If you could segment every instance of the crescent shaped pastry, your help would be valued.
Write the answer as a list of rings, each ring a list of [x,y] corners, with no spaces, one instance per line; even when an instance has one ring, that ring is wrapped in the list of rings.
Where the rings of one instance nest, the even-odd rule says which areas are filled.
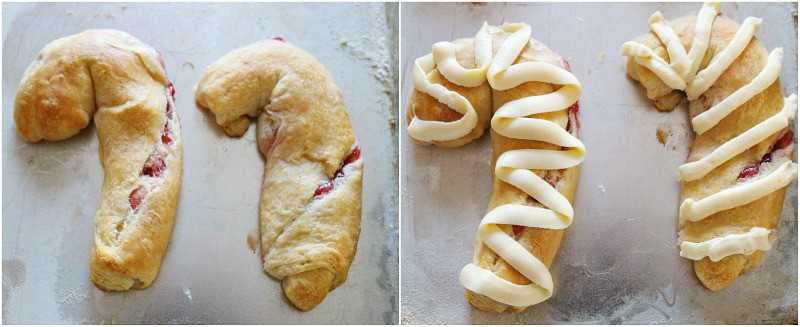
[[[474,38],[434,44],[431,54],[417,59],[413,68],[414,90],[409,102],[407,114],[409,135],[419,144],[446,147],[462,145],[480,137],[486,127],[491,126],[493,154],[494,187],[488,210],[479,227],[473,261],[461,270],[460,281],[467,289],[465,298],[478,309],[494,312],[519,312],[552,296],[553,283],[549,268],[559,248],[564,229],[572,223],[573,215],[572,201],[577,183],[578,167],[586,151],[578,137],[578,100],[583,90],[564,59],[538,41],[531,39],[531,27],[525,24],[507,24],[496,26],[484,25]]]
[[[99,157],[104,170],[104,177],[100,203],[94,221],[94,245],[90,261],[90,278],[98,288],[108,291],[147,288],[156,277],[171,234],[176,213],[182,173],[182,150],[181,127],[174,105],[174,89],[168,80],[161,56],[156,50],[127,33],[111,30],[90,30],[56,40],[48,44],[26,70],[15,99],[14,114],[18,134],[27,142],[63,140],[76,134],[94,119],[99,141]]]
[[[779,79],[783,51],[780,47],[769,52],[754,36],[763,20],[750,17],[740,24],[719,14],[720,3],[705,3],[699,13],[668,21],[658,12],[652,15],[649,22],[652,31],[622,45],[622,54],[628,56],[627,74],[644,86],[648,96],[659,110],[672,110],[680,101],[684,92],[689,100],[689,112],[696,135],[686,164],[679,167],[679,179],[682,183],[678,221],[680,255],[694,261],[694,270],[702,284],[712,291],[720,290],[731,284],[739,275],[758,266],[763,253],[771,248],[783,202],[786,186],[797,177],[797,165],[791,161],[794,150],[793,132],[787,127],[796,114],[797,95],[784,98]]]
[[[363,160],[353,132],[341,93],[325,67],[313,57],[299,48],[277,39],[259,42],[236,50],[224,56],[205,69],[195,93],[197,104],[212,111],[219,125],[231,136],[240,136],[248,129],[251,118],[257,118],[257,138],[260,151],[267,158],[260,202],[261,244],[265,272],[282,282],[284,292],[291,303],[301,310],[310,310],[322,301],[328,292],[345,281],[354,256],[360,231]]]

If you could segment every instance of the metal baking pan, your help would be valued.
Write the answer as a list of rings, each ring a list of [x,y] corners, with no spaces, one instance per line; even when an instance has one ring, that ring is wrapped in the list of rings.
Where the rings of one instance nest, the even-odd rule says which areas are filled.
[[[208,3],[3,3],[3,73],[2,170],[3,184],[2,217],[3,324],[89,323],[148,324],[185,323],[286,324],[394,324],[398,322],[397,147],[396,121],[398,4]],[[192,91],[204,68],[227,52],[272,36],[279,36],[311,53],[328,68],[342,92],[365,159],[362,230],[357,252],[347,282],[335,290],[314,310],[304,313],[293,308],[283,296],[279,282],[262,272],[260,258],[248,246],[248,234],[258,235],[258,201],[264,161],[256,147],[254,126],[240,139],[226,137],[209,113],[196,107]],[[129,32],[161,51],[176,89],[177,110],[184,126],[184,176],[174,231],[158,278],[148,289],[105,294],[89,282],[88,260],[92,243],[92,222],[99,199],[102,175],[94,128],[89,127],[68,141],[26,144],[17,136],[13,118],[13,100],[24,70],[47,42],[91,28],[113,28]]]
[[[619,46],[648,30],[648,17],[659,9],[668,20],[700,10],[701,3],[512,3],[464,4],[402,3],[401,8],[401,108],[403,112],[412,89],[411,70],[414,59],[429,53],[434,42],[474,36],[482,23],[525,22],[532,26],[532,36],[569,60],[572,70],[585,88],[581,102],[581,137],[587,148],[577,187],[574,224],[568,228],[552,268],[556,294],[550,299],[519,314],[492,314],[473,309],[463,298],[464,290],[458,281],[458,272],[471,260],[478,223],[485,213],[491,192],[491,147],[488,136],[455,150],[415,146],[406,131],[407,124],[401,125],[401,193],[402,275],[401,324],[471,324],[627,323],[636,324],[797,323],[797,181],[789,185],[774,248],[765,254],[760,267],[744,275],[724,291],[714,293],[703,288],[694,275],[690,261],[677,256],[678,166],[685,161],[692,137],[685,103],[671,113],[658,112],[646,98],[643,89],[626,76]],[[785,48],[781,80],[785,94],[797,93],[797,3],[724,3],[722,13],[740,22],[749,16],[765,18],[757,36],[768,49]],[[663,146],[655,137],[658,127],[672,132]]]

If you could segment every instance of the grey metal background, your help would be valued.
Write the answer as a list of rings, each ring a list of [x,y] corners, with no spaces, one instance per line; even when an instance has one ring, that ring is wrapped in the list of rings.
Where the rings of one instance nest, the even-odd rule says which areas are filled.
[[[733,285],[716,294],[705,289],[695,278],[690,261],[678,257],[676,228],[679,187],[676,168],[685,161],[691,137],[685,105],[669,113],[658,112],[645,97],[643,89],[625,75],[621,44],[647,31],[649,15],[660,9],[668,20],[697,11],[701,3],[491,3],[483,5],[402,3],[401,110],[404,111],[412,88],[411,69],[415,59],[430,52],[434,42],[474,36],[482,23],[525,22],[532,26],[534,37],[570,60],[571,68],[585,89],[581,101],[581,135],[588,152],[582,165],[575,203],[576,214],[573,225],[568,228],[559,253],[552,267],[556,290],[554,297],[519,314],[491,314],[472,309],[463,297],[464,288],[458,283],[458,271],[472,259],[474,237],[491,195],[491,147],[488,136],[463,147],[451,149],[420,147],[411,142],[404,121],[401,130],[402,166],[402,277],[401,322],[413,324],[526,323],[761,323],[797,322],[797,181],[789,186],[774,248],[764,256],[761,267],[739,278]],[[781,46],[785,49],[781,79],[785,93],[797,92],[797,7],[795,3],[724,3],[722,13],[740,22],[748,16],[765,18],[757,37],[770,49]],[[655,137],[658,126],[672,129],[673,134],[663,147]]]
[[[397,95],[397,4],[159,3],[7,4],[3,4],[3,87],[2,140],[3,150],[2,248],[3,296],[2,315],[4,323],[251,323],[268,324],[333,323],[390,324],[398,322],[397,169],[396,103]],[[341,89],[365,158],[362,229],[358,250],[347,282],[331,293],[313,312],[301,313],[284,300],[279,283],[262,272],[259,257],[247,247],[248,232],[257,234],[258,202],[264,162],[255,143],[255,125],[240,139],[225,137],[209,113],[196,107],[192,92],[204,67],[230,51],[271,36],[280,36],[311,53],[327,67]],[[13,119],[13,99],[25,68],[47,42],[91,28],[114,28],[129,32],[162,52],[170,79],[175,83],[177,109],[184,128],[184,174],[176,225],[158,278],[148,289],[109,294],[96,289],[88,280],[88,260],[92,242],[92,220],[98,203],[102,176],[97,153],[97,141],[93,127],[66,141],[27,145],[16,134]]]

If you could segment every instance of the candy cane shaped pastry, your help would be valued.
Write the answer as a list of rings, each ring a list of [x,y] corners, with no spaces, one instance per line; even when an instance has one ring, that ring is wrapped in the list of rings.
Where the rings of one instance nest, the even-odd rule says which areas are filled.
[[[531,39],[531,27],[524,24],[505,24],[499,27],[484,26],[472,42],[457,41],[453,44],[440,43],[434,46],[433,56],[438,70],[448,81],[469,88],[463,97],[455,88],[434,88],[426,85],[440,82],[427,57],[419,58],[414,77],[415,90],[409,105],[409,112],[413,108],[420,117],[425,110],[428,117],[439,118],[445,116],[438,113],[442,104],[464,114],[460,119],[467,120],[469,111],[455,108],[471,95],[471,108],[491,106],[495,112],[491,118],[494,174],[494,189],[488,212],[479,226],[473,262],[461,270],[460,281],[467,289],[466,299],[478,309],[495,312],[516,312],[548,299],[553,293],[553,281],[548,269],[559,247],[564,228],[571,224],[573,217],[572,201],[577,181],[578,166],[583,159],[585,150],[577,135],[578,125],[577,108],[582,89],[565,60],[540,43]],[[430,135],[434,141],[443,141],[463,134],[450,132],[445,126],[457,126],[453,121],[432,121],[424,133],[413,132],[411,123],[408,132],[414,138]],[[475,102],[475,93],[485,80],[490,84],[492,97],[488,103]],[[417,100],[424,97],[417,92],[425,93],[441,102],[433,106],[425,106]],[[470,68],[470,56],[463,46],[473,44],[474,68]],[[479,116],[472,128],[482,128]],[[483,53],[492,55],[484,62]],[[440,51],[449,47],[459,51]],[[461,133],[472,131],[464,126]]]
[[[232,136],[241,136],[248,128],[251,117],[258,117],[257,136],[260,151],[267,158],[260,202],[261,244],[265,272],[280,280],[287,298],[300,310],[310,310],[322,301],[329,291],[344,282],[355,252],[360,231],[362,178],[363,162],[340,91],[323,65],[304,51],[277,38],[252,44],[229,53],[207,67],[197,87],[195,95],[198,104],[210,110],[227,133]]]
[[[104,171],[101,199],[94,221],[94,245],[90,261],[90,278],[98,288],[108,291],[147,288],[156,277],[170,237],[177,207],[182,171],[182,150],[181,127],[174,105],[174,89],[168,80],[161,56],[156,50],[127,33],[111,30],[89,30],[84,32],[56,40],[47,45],[25,72],[15,99],[14,116],[19,135],[27,142],[63,140],[76,134],[94,118],[99,140],[99,155]]]
[[[677,169],[682,185],[679,224],[680,256],[693,260],[696,275],[707,288],[714,291],[723,289],[734,281],[740,274],[758,266],[763,252],[771,248],[787,185],[797,178],[797,165],[791,161],[794,149],[793,132],[787,127],[797,111],[797,95],[783,98],[779,77],[783,55],[782,47],[769,52],[753,37],[763,20],[749,17],[741,24],[719,15],[720,3],[706,3],[697,14],[666,22],[658,11],[650,19],[651,32],[623,45],[622,54],[630,57],[627,68],[628,74],[644,86],[648,96],[660,110],[672,110],[680,100],[682,90],[690,100],[690,115],[696,136],[686,163]]]

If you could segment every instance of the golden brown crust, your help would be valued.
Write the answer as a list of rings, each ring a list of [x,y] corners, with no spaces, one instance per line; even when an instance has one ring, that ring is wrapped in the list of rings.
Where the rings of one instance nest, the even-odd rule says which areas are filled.
[[[76,134],[94,117],[99,141],[99,156],[104,169],[104,177],[101,200],[94,222],[95,230],[94,246],[90,261],[91,280],[102,290],[126,290],[130,288],[146,288],[156,277],[171,234],[176,211],[182,171],[182,145],[180,125],[175,115],[172,130],[172,142],[166,151],[164,177],[159,181],[152,181],[152,190],[145,196],[136,210],[131,207],[130,194],[144,181],[140,174],[144,164],[162,142],[161,136],[167,119],[167,78],[159,54],[152,48],[126,33],[110,30],[91,30],[57,40],[47,45],[26,71],[15,100],[15,120],[19,134],[25,141],[60,140]]]
[[[241,135],[247,130],[251,117],[258,117],[257,136],[260,150],[267,159],[260,203],[262,256],[265,272],[282,281],[284,292],[292,303],[301,310],[309,310],[322,301],[328,291],[344,282],[355,253],[360,230],[363,159],[359,157],[348,163],[344,161],[353,153],[359,153],[341,93],[324,66],[303,50],[281,41],[267,40],[235,50],[210,65],[205,71],[194,94],[199,105],[209,109],[216,117],[218,123],[231,135]],[[317,187],[330,182],[334,188],[325,194],[315,195]],[[344,175],[337,177],[337,169]]]
[[[746,205],[717,213],[697,222],[684,222],[679,225],[680,241],[701,242],[737,231],[744,232],[755,226],[773,229],[777,226],[785,193],[785,187]],[[777,113],[782,109],[784,101],[779,80],[721,120],[718,125],[702,135],[696,135],[687,162],[699,160],[723,144]],[[705,111],[754,79],[767,63],[768,52],[755,37],[743,52],[707,91],[697,99],[690,102],[690,117],[694,117]],[[747,166],[760,161],[784,131],[780,131],[721,165],[699,180],[682,183],[680,201],[689,198],[699,200],[729,187],[737,181],[739,173]],[[759,251],[749,256],[734,255],[715,263],[706,258],[694,262],[695,272],[702,283],[711,290],[719,290],[730,284],[742,273],[758,265],[761,255]],[[671,110],[680,102],[681,92],[669,88],[652,72],[630,59],[627,68],[628,74],[644,86],[649,97],[659,110]],[[739,29],[740,24],[730,19],[719,16],[714,21],[708,50],[700,66],[701,71],[710,62],[712,55],[724,49]],[[689,48],[693,39],[696,16],[692,15],[670,21],[670,25],[676,32],[685,48]],[[654,33],[650,32],[639,37],[637,41],[651,48],[662,58],[669,60],[665,47]],[[785,157],[791,158],[792,150]]]

